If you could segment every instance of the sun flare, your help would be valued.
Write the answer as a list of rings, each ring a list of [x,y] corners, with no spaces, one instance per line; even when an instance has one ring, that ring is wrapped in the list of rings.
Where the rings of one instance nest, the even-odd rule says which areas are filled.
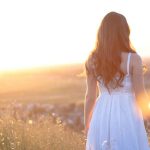
[[[57,64],[78,63],[82,63],[87,57],[89,53],[94,46],[95,42],[97,29],[100,24],[101,20],[106,13],[110,11],[117,11],[124,14],[127,18],[130,26],[131,26],[131,38],[138,52],[143,56],[150,56],[149,47],[150,49],[149,40],[149,36],[150,32],[149,27],[149,22],[147,22],[146,11],[149,11],[148,5],[142,2],[138,2],[134,8],[134,12],[132,5],[136,2],[125,1],[121,1],[115,0],[115,3],[109,0],[104,1],[99,1],[95,0],[91,1],[81,1],[77,0],[71,1],[66,0],[62,1],[44,1],[46,2],[33,0],[21,1],[17,0],[15,1],[9,1],[9,5],[6,1],[1,1],[0,4],[1,15],[0,16],[1,21],[0,28],[0,38],[1,42],[0,47],[1,51],[0,60],[0,70],[10,70],[15,69],[49,65]],[[142,4],[145,6],[143,10],[139,12],[139,8]],[[138,18],[142,17],[142,21]]]

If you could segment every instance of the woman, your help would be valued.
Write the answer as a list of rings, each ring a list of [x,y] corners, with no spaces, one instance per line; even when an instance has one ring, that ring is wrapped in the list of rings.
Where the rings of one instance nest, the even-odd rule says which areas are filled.
[[[149,114],[149,106],[148,108],[149,100],[148,95],[145,90],[144,85],[142,62],[141,58],[132,47],[129,39],[130,31],[126,18],[121,14],[114,12],[109,12],[103,19],[97,33],[97,37],[96,44],[94,49],[89,56],[85,63],[87,88],[85,96],[84,114],[84,118],[86,142],[86,150],[150,150],[148,143],[148,140],[143,120],[147,118]],[[99,89],[99,95],[97,98],[97,89]],[[96,88],[98,84],[99,88]]]

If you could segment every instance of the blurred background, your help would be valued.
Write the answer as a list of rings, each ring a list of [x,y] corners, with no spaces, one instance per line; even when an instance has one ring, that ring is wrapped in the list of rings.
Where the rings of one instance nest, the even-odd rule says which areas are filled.
[[[29,120],[28,124],[32,124],[34,120],[39,119],[42,114],[49,114],[54,118],[59,118],[61,123],[63,122],[78,131],[83,130],[83,104],[86,85],[85,78],[82,74],[84,67],[84,63],[95,44],[97,30],[103,17],[110,11],[115,11],[123,14],[127,18],[131,31],[131,40],[136,50],[141,56],[145,65],[147,65],[148,69],[144,76],[146,88],[149,94],[150,88],[150,28],[149,13],[150,15],[149,2],[145,0],[141,0],[137,1],[133,0],[71,0],[12,0],[7,0],[3,1],[0,1],[0,91],[1,117],[6,106],[10,105],[12,107],[15,118],[25,120]],[[19,114],[15,114],[19,111]],[[67,104],[67,106],[62,105]]]
[[[11,99],[18,99],[32,100],[36,99],[42,101],[50,101],[50,99],[61,99],[60,96],[71,94],[68,90],[71,90],[70,86],[72,86],[72,101],[77,101],[77,99],[83,100],[84,91],[83,80],[76,82],[74,78],[83,70],[85,61],[93,47],[95,43],[97,30],[105,14],[111,11],[116,11],[125,15],[130,26],[131,30],[131,40],[137,52],[142,56],[144,63],[148,64],[150,56],[150,41],[149,37],[150,33],[150,21],[148,20],[150,12],[147,1],[112,0],[114,1],[106,0],[62,0],[48,0],[50,1],[32,0],[21,1],[17,0],[13,1],[6,0],[0,2],[0,42],[1,40],[0,49],[0,81],[1,85],[0,89],[1,99],[6,100]],[[78,82],[78,86],[73,85],[72,80],[76,85]],[[57,82],[57,84],[50,83],[53,81]],[[58,78],[59,75],[59,79],[55,80],[52,78]],[[72,74],[70,80],[68,76]],[[76,93],[76,89],[81,92]],[[67,92],[63,93],[64,88]],[[57,92],[55,85],[59,90]],[[55,88],[55,90],[51,89]]]

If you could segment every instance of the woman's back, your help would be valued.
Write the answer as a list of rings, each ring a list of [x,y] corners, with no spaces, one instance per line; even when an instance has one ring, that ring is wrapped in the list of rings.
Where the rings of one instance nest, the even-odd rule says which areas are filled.
[[[133,53],[122,53],[122,59],[121,63],[120,68],[124,73],[125,74],[124,79],[122,82],[122,85],[124,86],[116,88],[115,87],[110,89],[111,94],[112,92],[115,93],[113,92],[117,93],[116,92],[124,94],[122,93],[133,93],[134,95],[134,91],[132,83],[131,65],[130,65],[132,54]],[[109,92],[107,88],[107,86],[106,88],[102,80],[99,80],[99,93],[101,93],[101,94],[105,92],[109,93],[107,92]],[[120,76],[117,76],[119,74],[116,74],[115,78],[116,77],[116,78]]]
[[[130,65],[131,63],[132,53],[127,53],[129,54],[123,54],[123,60],[121,65],[124,72],[126,74],[123,81],[123,87],[114,88],[116,89],[111,88],[109,93],[107,89],[101,80],[99,80],[99,86],[100,92],[99,96],[98,96],[95,104],[93,113],[89,126],[90,126],[87,137],[86,150],[149,150],[150,148],[149,148],[147,136],[143,120],[143,117],[141,112],[139,108],[137,107],[136,102],[135,92],[134,91],[132,81],[132,74],[131,72],[132,68]]]
[[[109,12],[103,19],[98,30],[97,35],[95,47],[85,63],[87,78],[86,77],[87,88],[85,97],[85,101],[84,116],[85,130],[87,135],[86,150],[150,150],[147,135],[144,124],[143,117],[147,116],[149,111],[148,106],[149,99],[144,87],[144,83],[142,65],[142,59],[131,46],[130,38],[129,37],[130,33],[130,29],[127,22],[126,18],[122,14],[114,12]],[[97,82],[99,86],[99,95],[97,98]]]

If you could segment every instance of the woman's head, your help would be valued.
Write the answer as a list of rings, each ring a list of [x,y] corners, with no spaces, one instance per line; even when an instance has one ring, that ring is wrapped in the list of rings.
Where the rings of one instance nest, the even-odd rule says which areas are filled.
[[[120,84],[124,77],[124,73],[120,70],[121,56],[121,52],[135,52],[131,45],[129,35],[130,37],[130,29],[127,22],[126,18],[123,15],[116,12],[109,12],[103,19],[98,29],[97,34],[96,40],[95,47],[89,56],[85,64],[87,74],[89,71],[87,64],[88,61],[94,60],[94,71],[96,75],[96,77],[99,76],[104,82],[106,87],[108,88],[108,83],[113,80],[114,77],[117,72],[121,75],[120,76],[118,80],[116,78],[116,87],[122,85]]]
[[[114,53],[114,51],[127,51],[127,52],[131,49],[130,45],[129,34],[130,36],[130,31],[126,18],[121,14],[115,12],[111,12],[107,14],[103,19],[97,33],[96,45],[98,48],[102,48],[106,51],[104,52]]]

